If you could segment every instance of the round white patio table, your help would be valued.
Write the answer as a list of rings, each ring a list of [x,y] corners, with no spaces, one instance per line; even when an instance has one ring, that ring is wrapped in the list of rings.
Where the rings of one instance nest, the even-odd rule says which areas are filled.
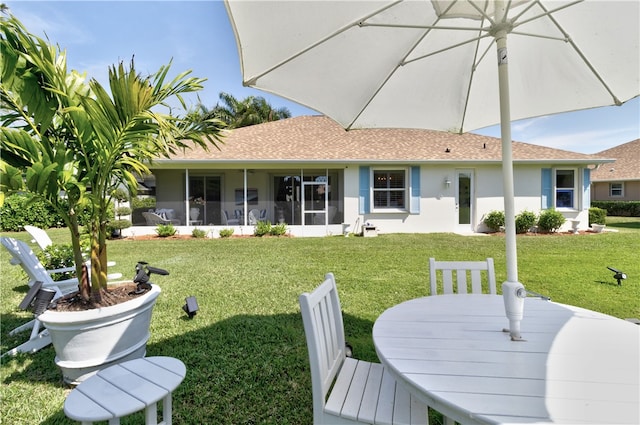
[[[410,300],[386,310],[376,321],[373,328],[373,340],[381,363],[412,393],[430,406],[462,424],[521,424],[525,423],[594,424],[640,424],[640,325],[592,311],[535,298],[526,298],[521,329],[524,342],[513,342],[503,328],[508,327],[502,296],[454,294],[432,296]]]

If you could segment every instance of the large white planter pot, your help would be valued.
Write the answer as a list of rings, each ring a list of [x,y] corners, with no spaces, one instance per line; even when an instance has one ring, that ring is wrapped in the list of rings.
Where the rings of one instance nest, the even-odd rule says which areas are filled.
[[[103,308],[74,312],[58,312],[54,310],[47,310],[38,318],[49,331],[56,354],[55,363],[61,369],[64,381],[75,386],[94,374],[99,370],[120,362],[146,356],[146,344],[150,336],[150,324],[153,307],[161,290],[159,286],[152,284],[152,289],[135,299],[116,305]]]

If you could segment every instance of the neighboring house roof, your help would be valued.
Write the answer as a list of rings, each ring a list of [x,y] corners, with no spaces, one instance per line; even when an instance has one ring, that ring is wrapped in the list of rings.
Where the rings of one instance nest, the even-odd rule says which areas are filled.
[[[180,162],[278,162],[287,161],[310,162],[452,162],[501,162],[501,139],[468,133],[462,135],[432,130],[408,129],[361,129],[346,131],[330,118],[323,116],[301,116],[262,124],[230,130],[219,150],[212,148],[208,151],[196,148],[173,155],[170,160],[156,160],[155,164],[176,165]],[[594,155],[588,155],[519,142],[514,142],[512,146],[514,162],[527,162],[596,164],[608,161]]]
[[[640,180],[640,138],[636,140],[602,151],[595,155],[606,158],[614,158],[615,162],[601,166],[596,170],[592,171],[591,176],[591,181],[617,181]]]

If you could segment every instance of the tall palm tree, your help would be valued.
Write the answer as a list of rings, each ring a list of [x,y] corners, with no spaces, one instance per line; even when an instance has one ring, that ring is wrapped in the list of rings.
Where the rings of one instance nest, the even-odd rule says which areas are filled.
[[[217,104],[211,111],[202,105],[199,105],[200,111],[204,116],[209,116],[218,118],[227,124],[229,128],[238,128],[278,120],[291,117],[291,113],[286,107],[278,108],[273,107],[262,97],[249,96],[242,100],[238,100],[233,95],[222,92],[218,95],[222,103]]]
[[[190,71],[182,73],[170,81],[167,77],[171,63],[146,78],[136,73],[133,60],[128,68],[122,63],[109,69],[110,93],[93,78],[87,84],[83,76],[66,70],[65,52],[59,51],[44,40],[30,34],[16,18],[0,19],[3,60],[0,88],[2,111],[0,132],[2,153],[0,161],[0,188],[3,193],[26,189],[52,204],[61,215],[71,231],[78,276],[82,275],[82,265],[77,216],[80,207],[89,208],[90,215],[92,296],[99,297],[101,289],[106,288],[106,246],[108,211],[115,190],[123,184],[135,195],[137,188],[136,176],[150,173],[148,166],[154,158],[167,157],[178,150],[197,145],[207,149],[209,145],[217,146],[222,140],[223,122],[214,118],[175,117],[161,109],[172,98],[177,98],[184,108],[182,94],[201,90],[204,79],[189,77]],[[60,200],[60,193],[65,193],[65,203]],[[86,288],[82,296],[90,297]]]

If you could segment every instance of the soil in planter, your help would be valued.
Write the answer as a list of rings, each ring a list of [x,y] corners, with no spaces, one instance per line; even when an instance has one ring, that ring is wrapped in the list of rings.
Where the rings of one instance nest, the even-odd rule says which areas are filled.
[[[57,300],[55,308],[49,308],[58,311],[82,311],[116,305],[141,296],[143,293],[137,294],[135,293],[137,286],[135,283],[127,283],[101,290],[101,301],[90,300],[85,302],[77,291]]]

